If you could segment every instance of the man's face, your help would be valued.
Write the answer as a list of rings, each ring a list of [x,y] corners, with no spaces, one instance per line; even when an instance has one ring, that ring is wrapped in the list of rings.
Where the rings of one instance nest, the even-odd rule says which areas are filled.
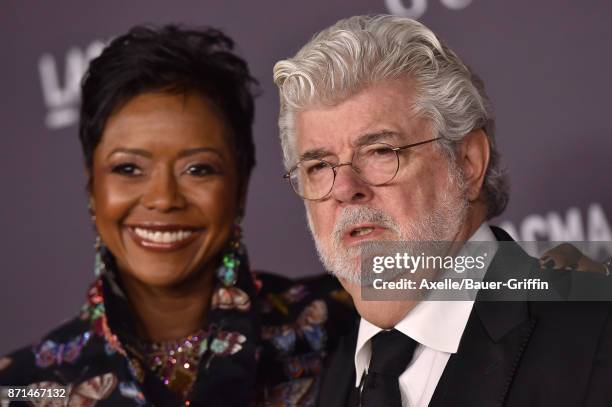
[[[361,180],[349,166],[339,167],[331,194],[323,201],[306,201],[308,220],[320,257],[326,268],[342,280],[354,283],[360,280],[360,243],[376,240],[454,240],[465,218],[468,203],[462,178],[457,166],[450,162],[436,143],[432,142],[409,149],[400,151],[400,164],[398,173],[392,181],[382,186],[371,186]],[[351,162],[355,147],[366,141],[387,143],[397,147],[437,137],[426,120],[413,114],[414,90],[409,82],[405,80],[380,83],[367,89],[333,107],[317,107],[301,111],[296,118],[298,156],[318,150],[323,159],[337,163]]]

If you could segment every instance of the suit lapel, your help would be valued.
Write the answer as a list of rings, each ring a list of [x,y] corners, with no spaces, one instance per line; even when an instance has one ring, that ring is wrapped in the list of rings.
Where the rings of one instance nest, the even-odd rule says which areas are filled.
[[[536,325],[537,320],[530,315],[527,301],[503,302],[488,302],[486,293],[480,291],[467,324],[457,353],[452,355],[436,388],[429,406],[499,406],[503,405],[526,346]],[[487,273],[485,280],[495,280],[512,274],[519,278],[529,275],[533,264],[531,258],[517,245],[501,246]],[[498,240],[512,240],[507,234],[498,228],[492,228]]]
[[[335,352],[331,354],[325,368],[319,393],[318,406],[325,407],[345,407],[355,384],[355,367],[354,358],[357,341],[358,324],[351,333],[341,339]]]
[[[526,312],[519,307],[526,307],[526,303],[503,303],[478,303],[469,320],[457,354],[453,355],[450,359],[439,382],[431,402],[429,406],[502,406],[513,379],[526,345],[536,324],[535,319],[523,318],[506,333],[496,340],[490,336],[485,327],[486,323],[482,320],[482,315],[502,317]]]

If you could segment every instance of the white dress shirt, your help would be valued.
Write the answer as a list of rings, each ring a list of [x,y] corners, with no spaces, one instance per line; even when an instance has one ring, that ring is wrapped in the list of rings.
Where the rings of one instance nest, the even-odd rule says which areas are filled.
[[[467,301],[423,301],[417,304],[394,328],[418,342],[412,361],[400,376],[399,381],[403,407],[425,407],[429,404],[447,363],[451,355],[457,352],[462,335],[474,304],[473,300]],[[382,329],[361,318],[358,335],[355,356],[356,380],[355,386],[359,386],[362,376],[367,371],[371,354],[371,339]],[[488,224],[483,223],[468,241],[473,242],[497,242]],[[494,252],[485,259],[485,270],[489,268]]]

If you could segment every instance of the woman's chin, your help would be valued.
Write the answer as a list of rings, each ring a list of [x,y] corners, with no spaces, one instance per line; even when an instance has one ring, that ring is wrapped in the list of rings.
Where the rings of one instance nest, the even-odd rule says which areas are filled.
[[[149,267],[145,270],[140,271],[136,270],[130,273],[131,278],[136,280],[141,284],[153,288],[164,289],[181,287],[185,282],[192,281],[196,274],[187,270],[181,271],[175,267],[170,268],[166,267]]]

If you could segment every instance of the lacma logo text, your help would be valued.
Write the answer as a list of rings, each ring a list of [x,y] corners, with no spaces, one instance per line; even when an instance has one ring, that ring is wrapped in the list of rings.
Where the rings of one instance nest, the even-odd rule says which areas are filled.
[[[409,1],[403,0],[385,0],[385,4],[390,13],[400,16],[409,17],[417,19],[424,15],[428,6],[428,0],[413,0]],[[447,8],[453,10],[460,10],[465,8],[471,4],[472,0],[440,0],[440,3]]]
[[[76,123],[78,119],[78,111],[80,99],[80,82],[91,60],[100,54],[105,44],[101,41],[95,40],[85,48],[72,47],[66,52],[63,64],[57,58],[49,53],[45,53],[40,57],[38,66],[44,102],[47,108],[45,124],[48,129],[58,129],[67,127]],[[63,65],[63,72],[61,70]]]

